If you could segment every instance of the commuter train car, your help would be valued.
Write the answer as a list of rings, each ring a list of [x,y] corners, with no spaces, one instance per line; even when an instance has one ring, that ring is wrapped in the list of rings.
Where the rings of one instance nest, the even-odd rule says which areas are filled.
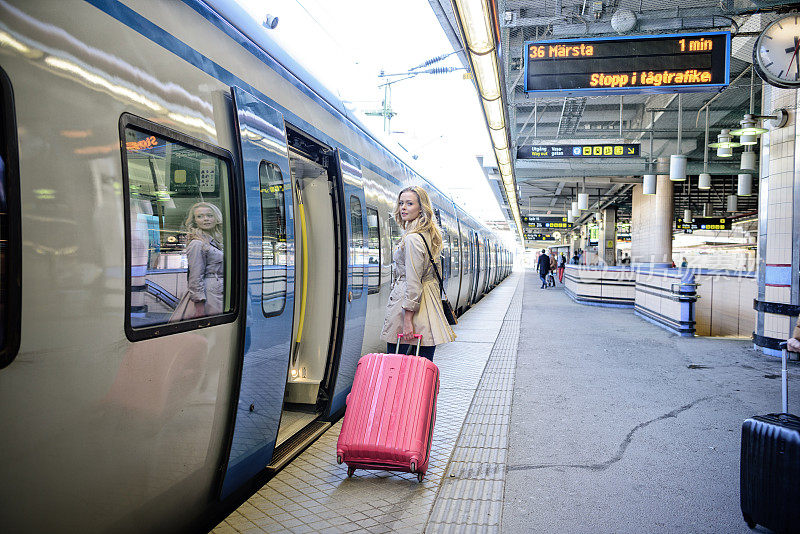
[[[176,531],[206,527],[211,516],[239,501],[341,416],[360,355],[386,349],[379,336],[392,278],[391,252],[401,232],[390,216],[401,187],[417,183],[429,189],[445,239],[443,262],[446,293],[461,313],[511,272],[511,257],[495,236],[373,138],[330,93],[293,61],[233,2],[130,0],[0,1],[0,172],[0,528],[1,532]],[[190,240],[193,226],[207,230],[215,239]]]

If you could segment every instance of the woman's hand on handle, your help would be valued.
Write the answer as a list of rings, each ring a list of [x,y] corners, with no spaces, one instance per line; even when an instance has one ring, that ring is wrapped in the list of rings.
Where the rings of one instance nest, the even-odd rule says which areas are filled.
[[[787,349],[792,352],[800,352],[800,341],[795,338],[789,338],[787,341]]]
[[[407,310],[405,310],[403,321],[403,328],[401,333],[402,335],[402,341],[407,344],[413,343],[414,339],[414,331],[412,317],[413,319],[414,312]]]

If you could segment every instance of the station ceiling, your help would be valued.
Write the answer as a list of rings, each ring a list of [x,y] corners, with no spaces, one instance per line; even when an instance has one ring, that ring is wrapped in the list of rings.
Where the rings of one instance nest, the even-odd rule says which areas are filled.
[[[689,182],[675,182],[675,216],[682,217],[683,209],[691,205],[694,213],[702,212],[702,203],[711,202],[716,215],[726,215],[726,196],[735,190],[741,149],[735,149],[733,158],[718,158],[714,149],[708,149],[708,171],[712,176],[712,190],[697,191],[697,175],[703,172],[705,137],[705,106],[709,101],[709,142],[713,142],[722,128],[739,128],[739,122],[750,109],[752,48],[759,32],[788,9],[773,2],[686,0],[605,0],[601,2],[577,0],[488,0],[495,8],[500,30],[499,44],[502,81],[505,87],[513,155],[519,146],[591,143],[640,143],[640,158],[617,159],[514,160],[520,213],[563,215],[580,188],[590,194],[590,208],[579,221],[591,216],[592,209],[615,204],[623,219],[630,215],[632,186],[641,182],[650,162],[677,153],[678,94],[653,94],[535,98],[524,91],[523,48],[526,41],[567,38],[648,35],[718,31],[731,31],[730,85],[721,92],[689,93],[682,94],[682,152],[688,156]],[[450,0],[428,0],[442,26],[465,67],[469,67]],[[611,17],[623,8],[635,12],[636,24],[630,31],[619,33],[612,28]],[[493,157],[482,158],[487,177],[502,200],[500,177]],[[752,197],[739,197],[739,214],[757,211],[757,179]],[[761,114],[761,83],[757,75],[753,84],[754,113]],[[505,206],[506,217],[512,221],[509,208]]]

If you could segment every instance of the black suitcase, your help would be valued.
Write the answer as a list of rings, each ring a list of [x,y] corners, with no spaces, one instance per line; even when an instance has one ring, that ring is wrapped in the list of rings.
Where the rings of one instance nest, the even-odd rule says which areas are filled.
[[[800,533],[800,418],[788,413],[788,383],[786,342],[781,344],[782,352],[782,413],[757,416],[745,420],[742,426],[740,480],[740,501],[743,518],[750,528],[761,525],[779,533]]]

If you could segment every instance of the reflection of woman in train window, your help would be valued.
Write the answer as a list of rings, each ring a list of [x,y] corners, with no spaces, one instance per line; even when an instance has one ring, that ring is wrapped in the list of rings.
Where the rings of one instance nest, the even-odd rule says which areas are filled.
[[[223,263],[224,257],[222,241],[222,214],[218,207],[206,202],[198,202],[191,207],[184,223],[188,241],[185,251],[188,262],[188,289],[171,316],[170,321],[186,320],[199,317],[217,315],[223,313]]]

